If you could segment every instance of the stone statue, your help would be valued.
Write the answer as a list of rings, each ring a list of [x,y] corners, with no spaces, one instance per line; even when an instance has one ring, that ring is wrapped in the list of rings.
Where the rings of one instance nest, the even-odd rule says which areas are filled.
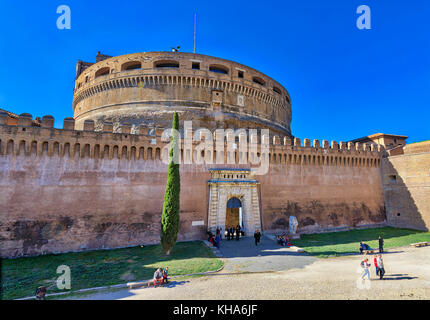
[[[292,235],[296,234],[296,232],[298,224],[297,218],[294,216],[290,216],[289,219],[289,234]]]

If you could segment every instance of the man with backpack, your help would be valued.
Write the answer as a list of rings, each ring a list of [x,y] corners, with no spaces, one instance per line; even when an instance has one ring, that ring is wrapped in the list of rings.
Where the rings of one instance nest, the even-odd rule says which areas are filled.
[[[366,275],[369,281],[370,279],[370,275],[369,268],[371,265],[372,264],[368,263],[368,259],[366,258],[361,262],[361,266],[363,269],[362,279],[364,279]]]

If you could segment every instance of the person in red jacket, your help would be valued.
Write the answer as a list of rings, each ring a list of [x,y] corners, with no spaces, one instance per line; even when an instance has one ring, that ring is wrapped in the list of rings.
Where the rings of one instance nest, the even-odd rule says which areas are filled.
[[[377,255],[374,255],[374,263],[376,270],[376,274],[378,277],[379,273],[379,269],[377,261]]]

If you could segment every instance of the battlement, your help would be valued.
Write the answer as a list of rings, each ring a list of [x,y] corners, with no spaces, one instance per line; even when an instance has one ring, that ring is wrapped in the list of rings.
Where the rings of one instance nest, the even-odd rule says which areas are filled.
[[[19,116],[18,125],[6,125],[5,113],[0,113],[0,155],[23,156],[50,156],[88,158],[98,158],[159,161],[163,159],[167,159],[169,138],[163,135],[164,128],[149,128],[142,126],[133,129],[130,125],[124,124],[119,127],[120,133],[114,132],[112,123],[106,122],[99,131],[95,130],[94,120],[85,120],[83,130],[75,130],[75,119],[65,117],[62,130],[54,128],[54,118],[48,115],[42,118],[40,127],[32,126],[32,116],[26,113]],[[269,163],[274,164],[354,166],[361,167],[376,167],[380,165],[380,160],[385,151],[382,146],[374,144],[370,145],[357,143],[349,143],[323,140],[321,144],[316,138],[311,144],[310,139],[303,139],[303,145],[299,138],[273,136],[270,142],[268,135],[256,140],[252,135],[249,140],[243,132],[238,138],[239,147],[230,152],[228,148],[228,142],[236,141],[236,137],[229,137],[230,131],[224,142],[224,150],[217,150],[217,144],[213,143],[213,152],[207,152],[198,146],[201,142],[195,141],[189,144],[185,142],[193,136],[188,135],[181,140],[181,163],[196,163],[191,160],[197,158],[197,152],[200,152],[199,158],[210,164],[218,162],[217,153],[229,164],[243,164],[256,157],[268,158]],[[251,147],[244,150],[239,146],[243,141]],[[262,147],[261,140],[268,144],[268,149]],[[252,144],[257,148],[251,148]]]

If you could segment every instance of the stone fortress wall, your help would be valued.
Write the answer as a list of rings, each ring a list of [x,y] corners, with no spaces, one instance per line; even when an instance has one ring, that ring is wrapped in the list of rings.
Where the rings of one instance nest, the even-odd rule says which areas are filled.
[[[288,92],[282,85],[259,71],[235,62],[205,55],[179,52],[144,52],[111,57],[98,54],[96,64],[78,61],[73,102],[74,117],[77,129],[82,129],[85,120],[94,120],[98,130],[104,121],[113,121],[116,130],[116,123],[138,125],[170,128],[173,111],[178,111],[181,121],[192,120],[195,127],[201,127],[213,130],[217,128],[265,128],[270,129],[271,134],[291,135],[290,125],[292,117],[291,112],[291,100]]]
[[[386,205],[387,217],[387,223],[392,226],[424,230],[430,230],[430,141],[424,141],[424,142],[409,144],[403,148],[404,153],[400,155],[392,156],[383,159],[382,173],[384,196]]]
[[[159,242],[162,205],[168,167],[160,160],[167,141],[161,137],[160,129],[149,135],[147,128],[139,127],[143,132],[131,132],[131,125],[121,125],[119,132],[113,132],[113,123],[105,122],[97,132],[93,120],[84,121],[81,130],[76,130],[74,118],[66,118],[62,129],[53,128],[54,118],[43,116],[40,127],[31,126],[32,115],[21,114],[16,125],[6,125],[4,115],[0,115],[0,256],[5,257],[139,245]],[[380,170],[383,151],[381,147],[331,141],[333,142],[303,139],[275,135],[271,138],[268,158],[270,164],[268,174],[258,176],[263,230],[271,231],[286,230],[289,215],[295,215],[299,222],[299,232],[311,232],[332,229],[384,223],[385,213]],[[209,168],[217,167],[216,164],[181,164],[181,215],[179,240],[203,239],[207,228]],[[222,154],[225,160],[231,159],[229,167],[250,167],[240,163],[240,157],[257,157],[265,154],[239,154],[239,150],[229,155],[227,150],[214,150],[213,154],[202,155],[207,159]],[[197,143],[192,144],[192,150],[186,150],[184,138],[181,142],[181,160],[196,154]],[[259,145],[258,152],[263,152]]]

